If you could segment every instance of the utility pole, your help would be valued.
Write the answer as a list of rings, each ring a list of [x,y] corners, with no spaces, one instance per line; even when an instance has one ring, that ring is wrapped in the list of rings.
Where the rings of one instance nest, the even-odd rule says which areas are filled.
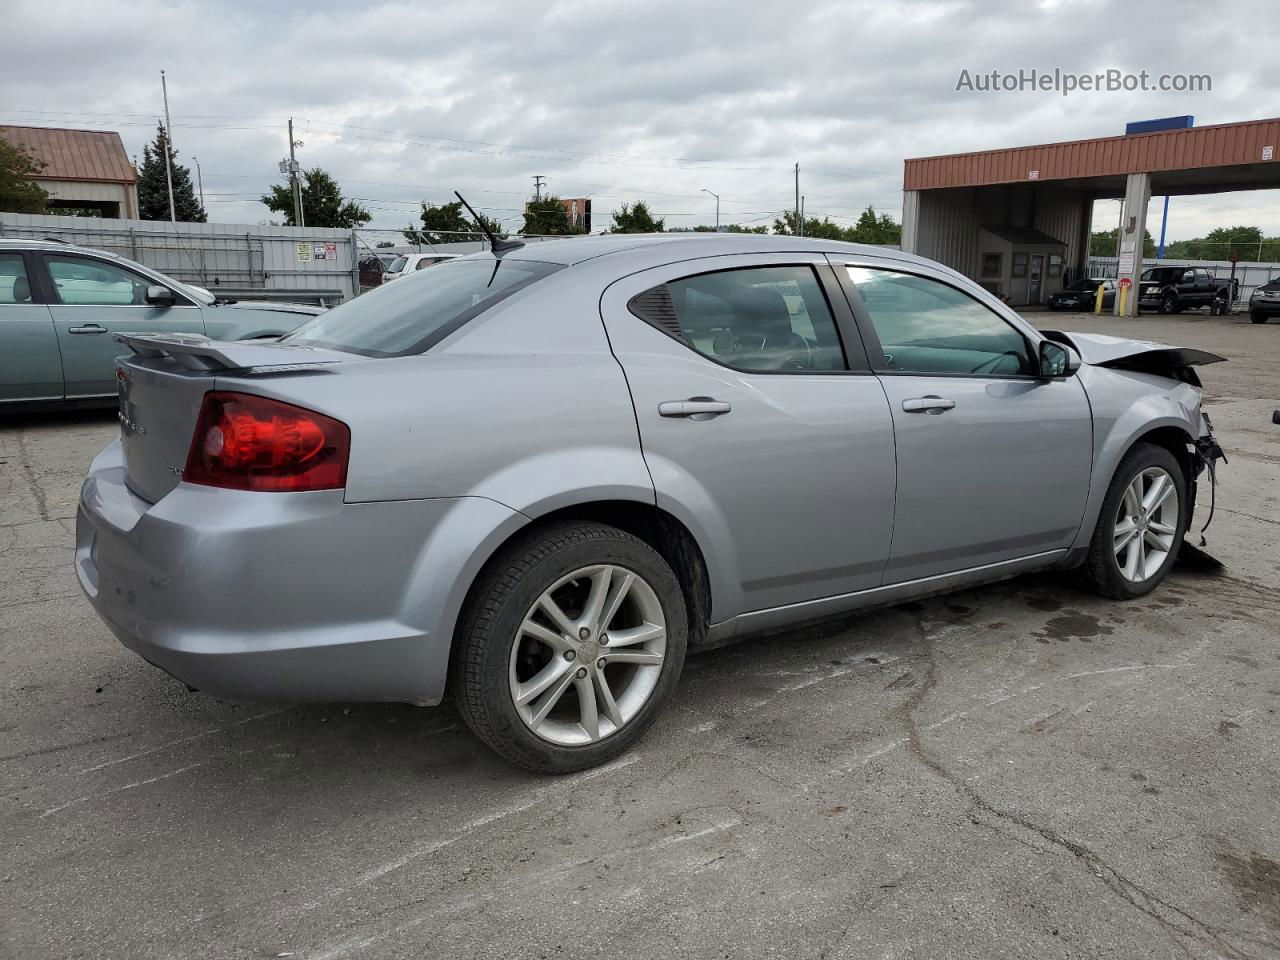
[[[797,161],[795,164],[795,212],[796,222],[795,235],[799,236],[803,236],[803,224],[801,220],[800,192],[799,191],[799,165]]]
[[[805,198],[803,194],[801,197],[800,208],[801,235],[803,235],[803,225],[805,221]]]
[[[305,226],[302,199],[302,190],[299,175],[298,164],[296,160],[295,148],[298,144],[294,139],[292,118],[289,118],[288,123],[289,153],[290,153],[289,170],[291,189],[294,205],[295,226]]]
[[[171,222],[176,222],[176,213],[173,189],[171,166],[172,141],[171,124],[167,94],[167,84],[164,69],[161,70],[162,90],[165,115],[165,167],[169,207]]]
[[[197,157],[193,156],[193,162],[195,163],[197,170],[198,185],[200,202],[201,208],[204,209],[205,205],[203,194],[202,177],[200,164]]]
[[[720,232],[720,196],[706,188],[702,188],[702,190],[715,198],[716,202],[716,209],[715,228],[717,233]]]
[[[535,188],[535,202],[540,201],[541,193],[541,189],[545,182],[545,177],[541,175],[534,175],[533,177]]]

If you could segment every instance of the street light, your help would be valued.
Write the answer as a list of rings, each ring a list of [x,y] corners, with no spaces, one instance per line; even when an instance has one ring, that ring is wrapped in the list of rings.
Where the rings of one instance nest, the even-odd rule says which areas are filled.
[[[707,193],[715,198],[716,202],[716,221],[715,226],[716,232],[720,232],[720,196],[706,188],[702,188],[702,191]]]

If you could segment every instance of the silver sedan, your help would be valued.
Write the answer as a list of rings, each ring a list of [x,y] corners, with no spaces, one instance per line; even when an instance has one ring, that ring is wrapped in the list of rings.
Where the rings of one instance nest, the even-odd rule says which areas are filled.
[[[1101,594],[1124,601],[1154,589],[1177,555],[1204,466],[1217,455],[1193,366],[1222,359],[1199,352],[1098,336],[1040,333],[971,281],[933,262],[893,251],[799,238],[659,235],[586,238],[520,246],[445,262],[322,314],[279,343],[229,343],[182,335],[120,336],[130,354],[117,362],[122,435],[95,459],[81,491],[76,572],[93,605],[125,646],[194,688],[233,698],[439,702],[449,689],[469,726],[503,757],[534,770],[559,773],[601,763],[634,743],[673,695],[688,647],[752,631],[915,598],[1034,570],[1079,568]]]

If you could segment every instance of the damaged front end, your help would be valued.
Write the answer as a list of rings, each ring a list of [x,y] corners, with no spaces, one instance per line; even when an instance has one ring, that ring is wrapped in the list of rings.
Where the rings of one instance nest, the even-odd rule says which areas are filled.
[[[1194,367],[1220,362],[1225,362],[1227,358],[1202,350],[1105,335],[1054,331],[1043,331],[1046,338],[1069,346],[1076,350],[1084,363],[1094,366],[1140,373],[1167,378],[1200,389],[1203,385]],[[1187,458],[1190,507],[1194,510],[1200,476],[1207,471],[1210,479],[1210,508],[1208,518],[1201,528],[1200,546],[1205,544],[1203,534],[1212,521],[1216,499],[1216,464],[1218,460],[1227,461],[1225,454],[1215,435],[1209,415],[1202,410],[1199,414],[1199,428],[1196,438],[1187,444]]]

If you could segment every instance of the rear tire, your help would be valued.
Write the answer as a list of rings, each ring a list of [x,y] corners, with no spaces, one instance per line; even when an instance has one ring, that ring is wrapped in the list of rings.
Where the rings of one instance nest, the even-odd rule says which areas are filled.
[[[563,774],[599,765],[622,753],[644,734],[674,693],[686,652],[688,625],[683,592],[669,565],[650,545],[619,529],[598,523],[564,522],[534,530],[516,540],[490,563],[474,587],[456,637],[451,681],[461,716],[478,737],[508,762],[538,773]]]
[[[1084,570],[1091,585],[1102,596],[1122,600],[1133,599],[1147,594],[1159,584],[1173,564],[1182,543],[1187,521],[1187,483],[1181,465],[1166,448],[1140,442],[1126,455],[1117,469],[1104,500],[1091,542]],[[1160,485],[1162,476],[1172,489]]]

